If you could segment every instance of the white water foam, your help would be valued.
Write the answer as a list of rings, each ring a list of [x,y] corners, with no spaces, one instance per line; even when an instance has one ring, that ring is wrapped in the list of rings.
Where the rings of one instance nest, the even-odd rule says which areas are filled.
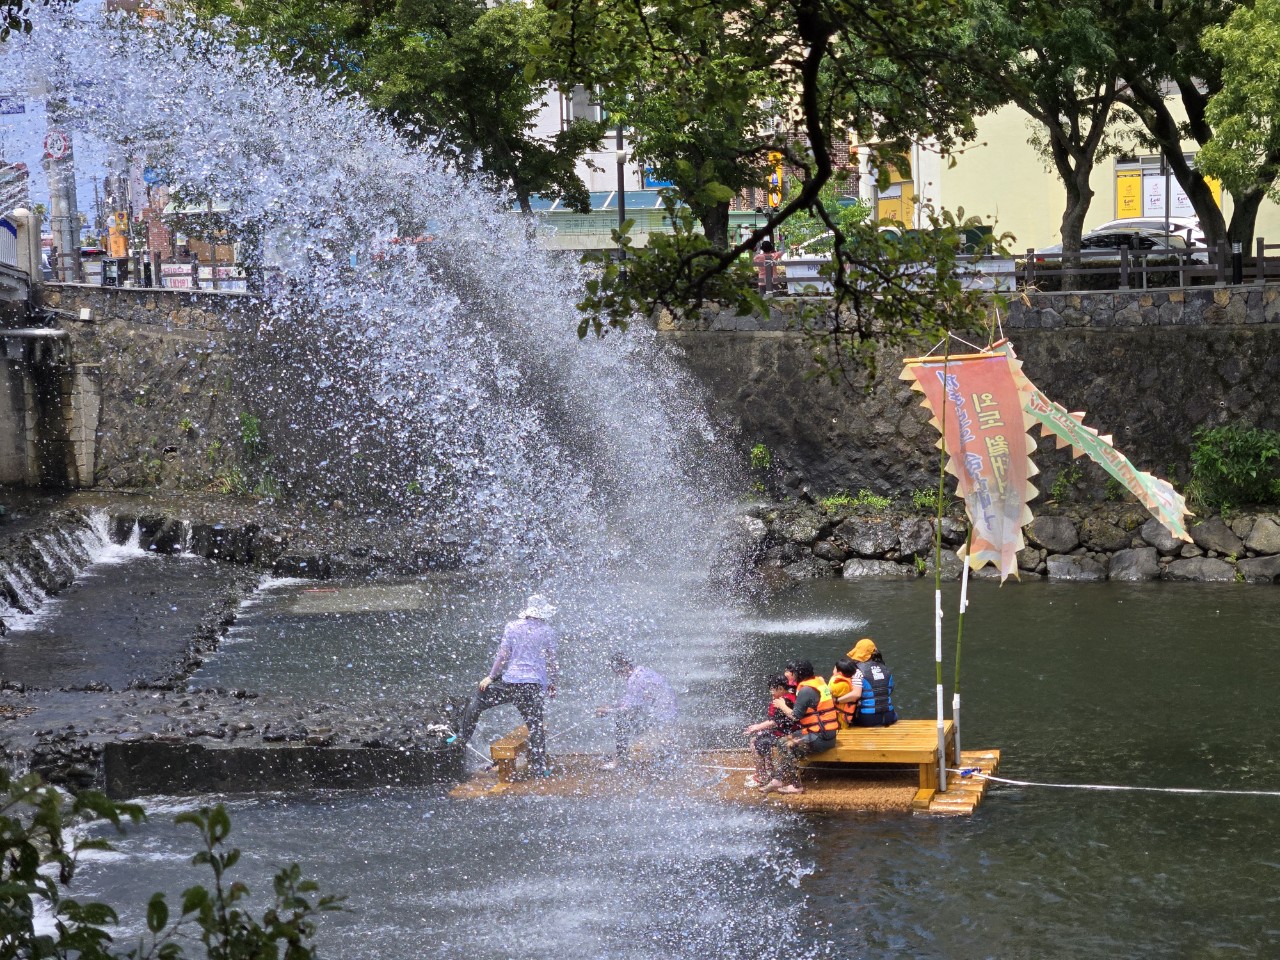
[[[110,519],[104,510],[94,510],[89,513],[87,527],[59,528],[41,533],[32,543],[49,568],[73,574],[76,580],[94,576],[97,568],[133,562],[151,555],[139,547],[139,536],[136,524],[129,540],[123,544],[115,544],[110,537]],[[57,595],[50,596],[35,580],[27,570],[11,561],[0,566],[0,577],[17,597],[21,607],[13,607],[0,591],[0,614],[10,632],[29,630],[39,625],[58,609]]]

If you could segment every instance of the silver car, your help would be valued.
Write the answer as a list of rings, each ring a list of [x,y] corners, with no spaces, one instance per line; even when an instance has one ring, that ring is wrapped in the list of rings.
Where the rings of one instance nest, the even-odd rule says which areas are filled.
[[[1126,248],[1136,253],[1155,255],[1185,253],[1190,247],[1186,236],[1157,229],[1134,227],[1126,224],[1123,228],[1110,228],[1091,231],[1082,236],[1080,256],[1092,259],[1120,258],[1120,249]],[[1035,250],[1036,258],[1040,263],[1048,260],[1050,254],[1055,260],[1063,253],[1061,243]],[[1202,259],[1197,253],[1192,259]]]

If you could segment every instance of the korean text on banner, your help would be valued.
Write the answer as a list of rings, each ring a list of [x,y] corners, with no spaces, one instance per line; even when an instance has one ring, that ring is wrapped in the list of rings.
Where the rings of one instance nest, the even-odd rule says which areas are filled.
[[[948,457],[946,470],[956,477],[974,531],[967,561],[975,569],[992,562],[999,570],[1002,580],[1011,574],[1017,577],[1017,553],[1023,546],[1022,527],[1032,519],[1027,503],[1037,492],[1028,479],[1037,472],[1029,457],[1034,445],[1028,435],[1022,397],[1004,353],[908,359],[901,379],[914,381],[913,388],[924,394],[924,403],[933,415],[932,424],[943,434],[942,445]]]
[[[1056,436],[1059,449],[1070,445],[1077,456],[1084,455],[1101,466],[1144,504],[1175,538],[1190,542],[1191,538],[1186,530],[1185,517],[1189,514],[1184,499],[1168,482],[1135,468],[1125,455],[1114,448],[1110,438],[1083,424],[1083,413],[1073,413],[1045,396],[1025,375],[1010,345],[1005,345],[1011,370],[1025,398],[1024,407],[1031,418],[1041,426],[1042,436]]]

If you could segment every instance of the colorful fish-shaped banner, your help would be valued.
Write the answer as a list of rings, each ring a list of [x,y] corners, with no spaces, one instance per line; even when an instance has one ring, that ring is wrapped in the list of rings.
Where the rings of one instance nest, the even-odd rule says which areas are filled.
[[[1026,503],[1039,492],[1028,481],[1037,471],[1029,456],[1036,445],[1026,432],[1031,423],[1024,411],[1024,397],[1006,354],[999,352],[935,358],[928,357],[908,359],[901,378],[912,382],[912,388],[924,394],[924,404],[933,415],[932,423],[942,435],[940,444],[948,455],[946,470],[957,478],[959,493],[965,501],[973,532],[967,560],[975,570],[990,562],[999,569],[1002,581],[1010,575],[1018,577],[1017,552],[1023,548],[1022,526],[1033,519]]]
[[[1015,379],[1024,395],[1024,407],[1030,417],[1040,424],[1043,436],[1055,435],[1059,449],[1071,445],[1077,457],[1084,455],[1097,463],[1135,495],[1170,532],[1176,538],[1190,542],[1191,538],[1186,530],[1184,518],[1189,514],[1184,499],[1168,482],[1136,469],[1126,457],[1114,448],[1110,436],[1100,435],[1097,430],[1083,425],[1083,413],[1071,413],[1039,391],[1022,372],[1022,365],[1008,343],[997,348],[1006,354]]]

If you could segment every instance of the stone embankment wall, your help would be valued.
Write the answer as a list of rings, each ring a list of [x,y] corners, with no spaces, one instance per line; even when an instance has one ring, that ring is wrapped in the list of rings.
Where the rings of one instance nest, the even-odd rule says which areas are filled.
[[[255,339],[258,317],[255,299],[245,294],[126,289],[75,285],[46,285],[43,306],[54,311],[70,340],[66,419],[71,437],[81,436],[87,443],[64,459],[80,466],[68,472],[68,485],[82,487],[200,489],[230,485],[244,457],[242,360]]]
[[[1138,467],[1176,481],[1186,481],[1193,432],[1198,428],[1242,421],[1258,427],[1280,430],[1280,285],[1175,290],[1034,295],[1012,303],[1001,321],[1030,378],[1045,394],[1073,411],[1086,411],[1085,423],[1113,436],[1116,444]],[[730,310],[705,312],[697,321],[659,327],[682,348],[689,368],[707,386],[713,411],[736,426],[743,451],[763,442],[793,486],[806,485],[818,492],[870,490],[882,494],[936,486],[938,437],[918,399],[898,377],[903,353],[885,348],[877,353],[878,375],[869,382],[835,385],[814,376],[810,345],[789,323],[796,303],[779,299],[771,316],[734,316]],[[1051,440],[1041,439],[1036,461],[1042,475],[1033,482],[1046,492],[1071,461]],[[1087,463],[1073,493],[1098,498],[1105,492],[1106,475]]]
[[[1131,581],[1164,580],[1271,583],[1280,582],[1280,514],[1240,514],[1229,518],[1211,517],[1188,528],[1194,543],[1175,539],[1139,505],[1103,504],[1077,509],[1050,507],[1023,529],[1027,545],[1018,555],[1020,575],[1072,581],[1126,580]],[[933,572],[936,519],[919,516],[868,515],[801,502],[755,507],[737,519],[738,550],[754,568],[796,580],[830,577],[861,578],[912,578]],[[965,542],[968,526],[963,518],[943,517],[943,577],[958,580],[962,567],[954,551]],[[989,565],[972,575],[983,578],[999,576]]]

